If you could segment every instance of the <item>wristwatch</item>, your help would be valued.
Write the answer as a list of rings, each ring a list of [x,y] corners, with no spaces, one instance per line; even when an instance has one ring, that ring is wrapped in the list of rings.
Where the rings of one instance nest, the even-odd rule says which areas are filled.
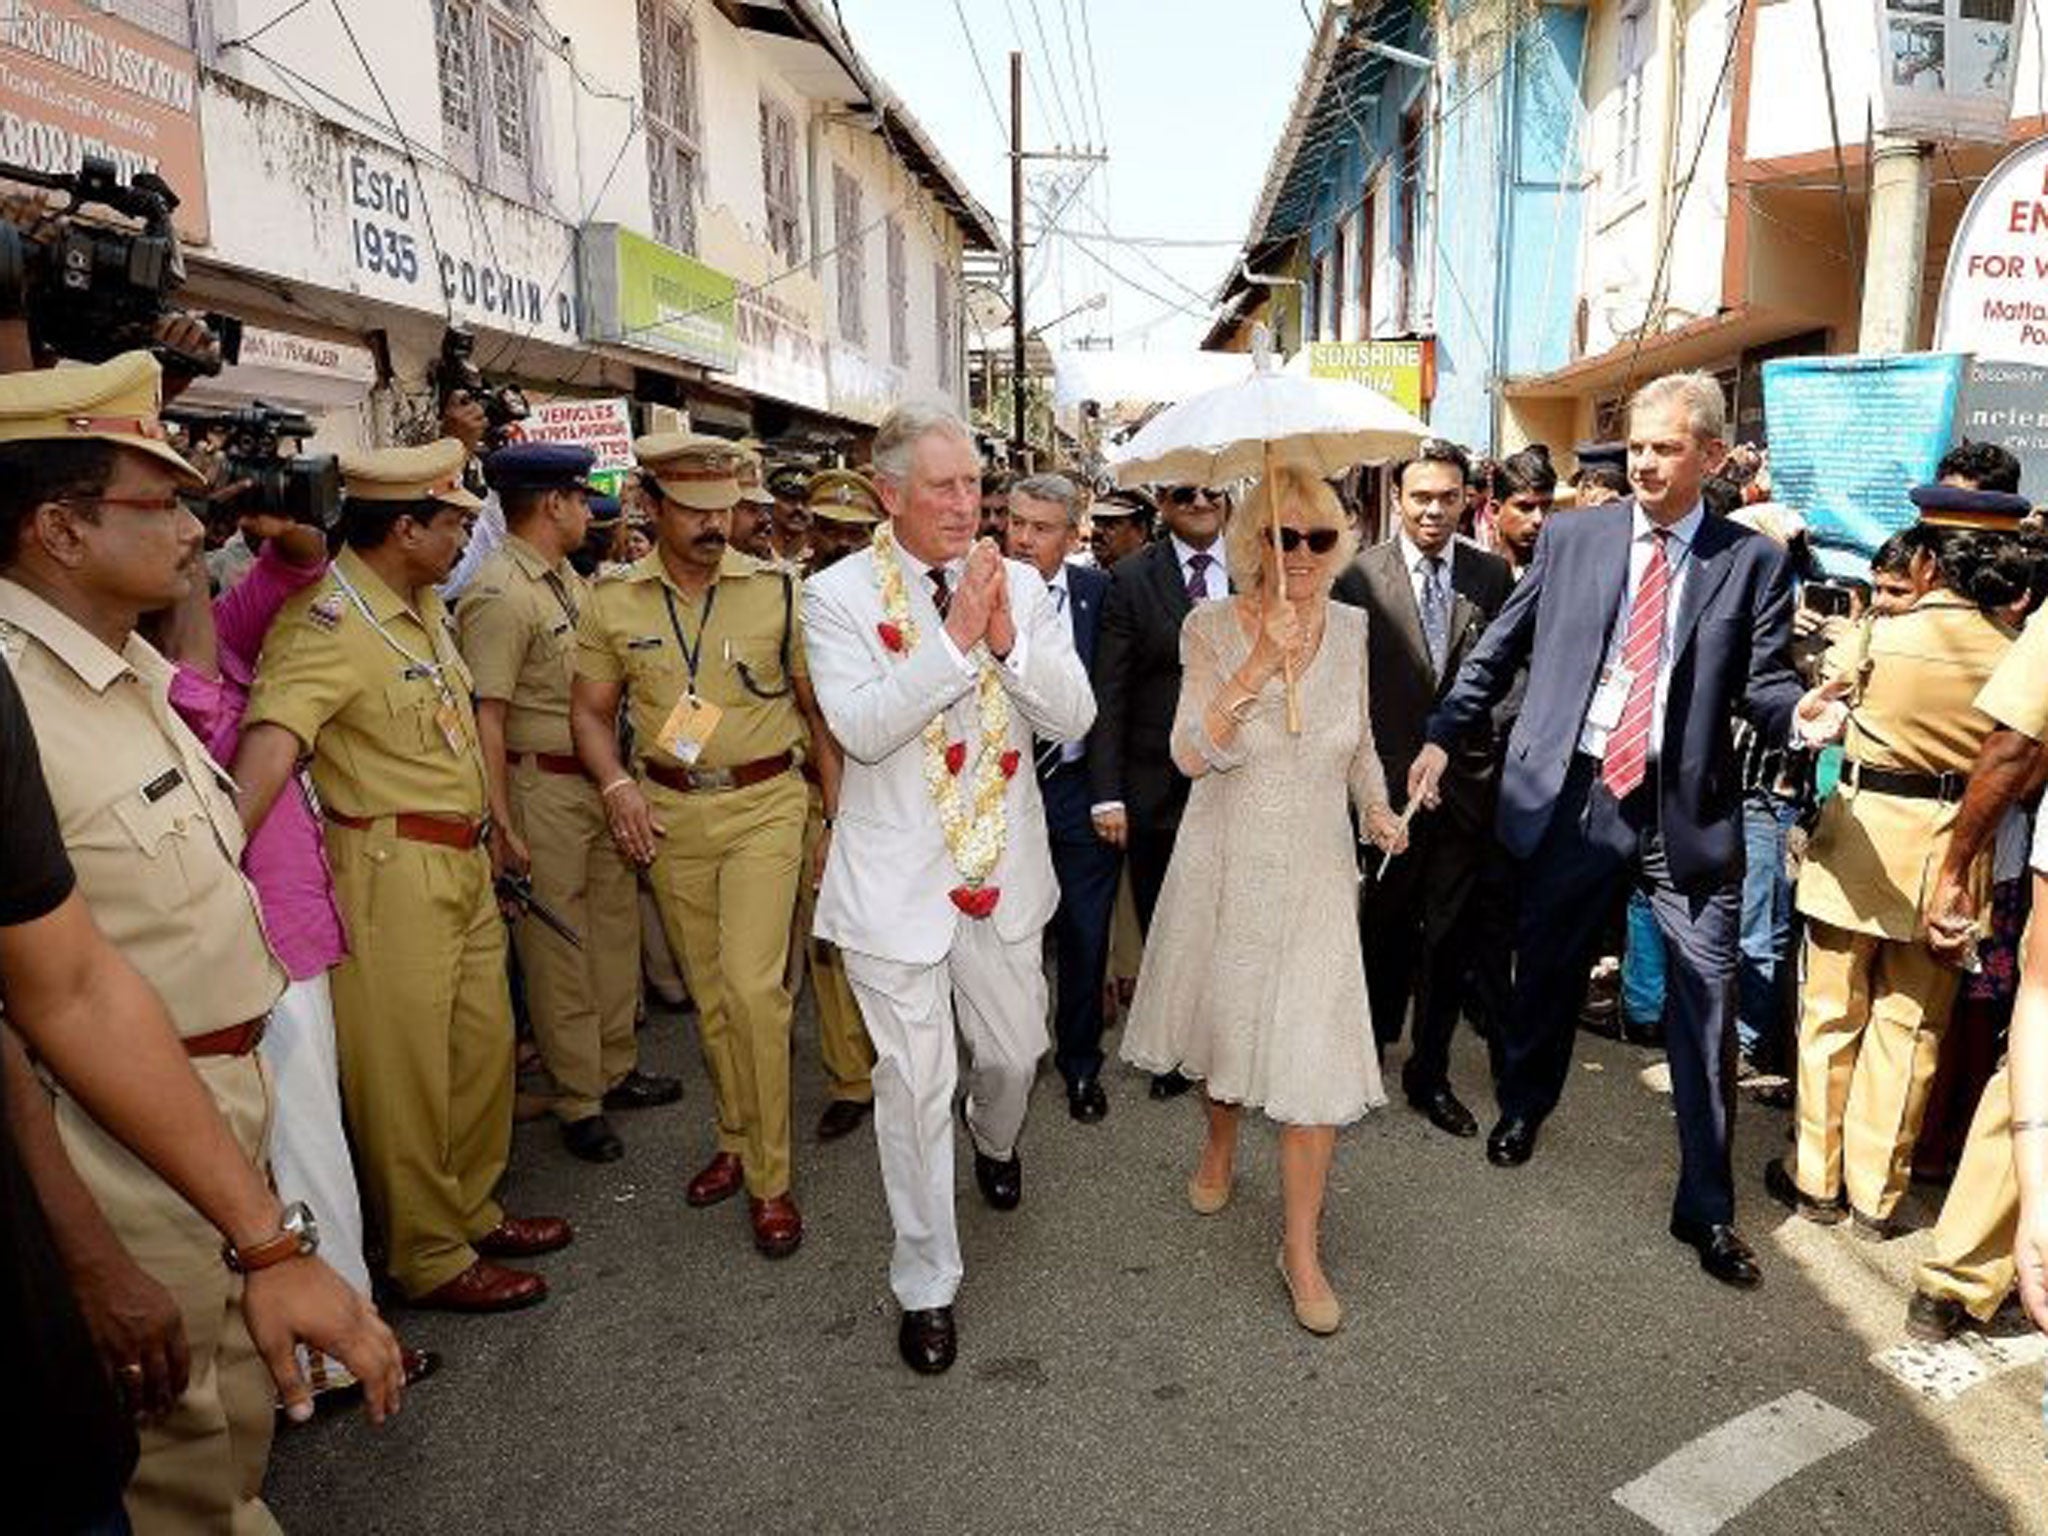
[[[244,1248],[238,1248],[232,1243],[223,1244],[222,1261],[231,1272],[246,1275],[275,1265],[290,1259],[315,1254],[319,1245],[319,1232],[313,1213],[304,1202],[294,1202],[285,1206],[282,1212],[279,1231],[273,1236]]]

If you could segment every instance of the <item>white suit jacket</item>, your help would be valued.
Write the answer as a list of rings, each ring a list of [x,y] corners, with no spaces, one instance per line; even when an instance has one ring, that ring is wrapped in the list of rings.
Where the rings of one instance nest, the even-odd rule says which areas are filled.
[[[832,842],[813,927],[816,935],[850,950],[906,964],[935,965],[949,953],[960,922],[991,921],[1006,943],[1027,940],[1051,919],[1058,897],[1033,759],[1033,737],[1064,742],[1084,738],[1096,713],[1090,681],[1042,578],[1030,565],[1006,561],[1010,604],[1021,642],[999,671],[1011,705],[1007,744],[1020,753],[1020,767],[1006,785],[1006,846],[988,881],[1002,892],[988,919],[967,918],[948,894],[961,883],[924,778],[923,729],[940,711],[948,712],[951,736],[976,750],[975,675],[940,635],[941,622],[928,586],[905,569],[905,584],[920,643],[906,656],[889,651],[880,635],[883,613],[870,551],[851,554],[804,583],[804,635],[811,684],[846,759]],[[960,775],[972,781],[977,759],[971,754]]]

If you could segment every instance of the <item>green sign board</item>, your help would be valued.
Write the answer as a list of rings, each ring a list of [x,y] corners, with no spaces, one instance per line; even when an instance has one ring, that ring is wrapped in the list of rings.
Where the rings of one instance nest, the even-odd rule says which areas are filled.
[[[583,227],[581,254],[585,309],[590,339],[669,354],[714,369],[731,371],[737,362],[735,279],[689,256],[613,224],[594,224]]]

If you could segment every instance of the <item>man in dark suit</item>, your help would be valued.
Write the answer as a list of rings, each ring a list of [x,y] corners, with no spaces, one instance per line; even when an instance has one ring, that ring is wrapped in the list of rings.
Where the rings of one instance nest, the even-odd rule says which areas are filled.
[[[1429,439],[1392,471],[1400,523],[1394,537],[1365,551],[1335,582],[1333,597],[1367,610],[1370,709],[1375,744],[1389,785],[1405,785],[1432,710],[1514,584],[1507,562],[1455,537],[1470,465],[1464,450],[1442,439]],[[1371,852],[1360,915],[1361,939],[1375,1039],[1381,1051],[1400,1038],[1412,998],[1415,1016],[1412,1048],[1401,1078],[1409,1104],[1451,1136],[1476,1136],[1478,1123],[1449,1086],[1447,1061],[1469,955],[1462,919],[1490,847],[1497,763],[1491,736],[1477,732],[1461,740],[1441,783],[1442,807],[1412,822],[1408,849],[1383,867]]]
[[[1553,520],[1537,544],[1535,561],[1433,715],[1410,778],[1410,793],[1435,803],[1453,744],[1490,726],[1490,710],[1526,662],[1530,680],[1504,763],[1497,822],[1501,841],[1521,863],[1513,1012],[1506,1024],[1497,1122],[1487,1156],[1500,1167],[1523,1163],[1564,1087],[1591,943],[1621,886],[1632,880],[1646,890],[1672,956],[1664,1022],[1682,1159],[1670,1231],[1697,1251],[1703,1268],[1720,1282],[1751,1287],[1762,1279],[1756,1256],[1736,1231],[1729,1155],[1733,1105],[1733,1007],[1743,855],[1739,781],[1729,722],[1739,712],[1768,740],[1789,740],[1796,719],[1810,741],[1838,729],[1845,711],[1838,698],[1802,695],[1788,658],[1791,578],[1783,552],[1770,541],[1703,511],[1700,484],[1724,456],[1725,402],[1714,378],[1695,372],[1654,380],[1630,402],[1629,463],[1634,499]]]
[[[1171,763],[1170,740],[1181,680],[1179,643],[1182,623],[1195,602],[1225,596],[1229,589],[1219,538],[1229,510],[1225,494],[1198,487],[1168,487],[1159,501],[1168,536],[1117,563],[1104,604],[1092,672],[1098,705],[1097,722],[1088,744],[1094,830],[1106,843],[1126,851],[1140,926],[1148,929],[1168,865],[1190,783]],[[1162,1099],[1185,1091],[1189,1082],[1176,1073],[1154,1077],[1152,1095]]]
[[[1060,900],[1051,925],[1056,954],[1055,1061],[1066,1083],[1070,1115],[1083,1123],[1097,1123],[1107,1115],[1108,1102],[1100,1081],[1104,990],[1112,919],[1122,864],[1122,853],[1096,835],[1091,815],[1087,741],[1065,744],[1039,742],[1035,755]],[[1067,562],[1080,543],[1081,491],[1071,480],[1055,473],[1022,478],[1011,486],[1008,499],[1008,549],[1012,558],[1034,566],[1045,580],[1054,605],[1068,623],[1083,666],[1094,658],[1103,600],[1111,584],[1107,574]]]

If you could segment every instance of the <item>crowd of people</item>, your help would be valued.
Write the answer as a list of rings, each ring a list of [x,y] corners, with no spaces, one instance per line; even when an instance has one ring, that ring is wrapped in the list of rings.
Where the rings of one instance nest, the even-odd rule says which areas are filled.
[[[953,1364],[963,1260],[953,1205],[956,1124],[989,1207],[1017,1208],[1034,1080],[1048,1051],[1076,1123],[1108,1117],[1107,1029],[1155,1101],[1200,1096],[1184,1198],[1205,1219],[1230,1208],[1246,1112],[1277,1123],[1284,1223],[1276,1261],[1295,1321],[1321,1335],[1344,1322],[1318,1239],[1339,1130],[1384,1103],[1396,1059],[1405,1103],[1449,1138],[1481,1135],[1450,1068],[1461,1019],[1483,1040],[1498,1107],[1484,1155],[1503,1169],[1531,1161],[1584,1027],[1662,1047],[1680,1145],[1670,1230],[1716,1281],[1754,1287],[1763,1265],[1738,1230],[1731,1144],[1738,1083],[1793,1112],[1791,1151],[1760,1183],[1797,1217],[1888,1240],[1916,1167],[1953,1178],[1906,1320],[1921,1338],[1992,1325],[2013,1290],[2048,1324],[2048,930],[2024,922],[2048,855],[2029,812],[2048,770],[2046,559],[2007,454],[1962,444],[1861,583],[1826,577],[1797,514],[1770,500],[1764,456],[1727,449],[1721,388],[1703,374],[1657,379],[1630,402],[1626,444],[1582,446],[1569,482],[1540,445],[1488,462],[1435,438],[1384,470],[1390,530],[1323,481],[1284,464],[1253,486],[1097,490],[1075,475],[994,473],[949,410],[903,405],[879,427],[864,470],[767,462],[752,445],[677,430],[642,436],[620,495],[598,492],[588,449],[484,440],[476,401],[451,390],[434,441],[348,456],[334,531],[251,512],[215,541],[189,503],[227,495],[164,438],[156,364],[142,356],[0,381],[0,986],[7,1022],[0,1166],[7,1342],[34,1380],[13,1434],[51,1472],[25,1491],[32,1530],[164,1532],[273,1529],[260,1492],[275,1416],[358,1395],[379,1422],[437,1361],[399,1345],[372,1300],[482,1315],[544,1302],[542,1259],[576,1240],[570,1222],[497,1203],[521,1101],[554,1118],[569,1154],[599,1164],[626,1156],[627,1115],[677,1103],[683,1085],[637,1064],[648,996],[693,1006],[715,1125],[682,1200],[745,1211],[745,1241],[771,1261],[801,1248],[790,1047],[795,998],[811,990],[827,1089],[814,1134],[829,1142],[872,1122],[892,1228],[899,1353],[921,1374]]]

